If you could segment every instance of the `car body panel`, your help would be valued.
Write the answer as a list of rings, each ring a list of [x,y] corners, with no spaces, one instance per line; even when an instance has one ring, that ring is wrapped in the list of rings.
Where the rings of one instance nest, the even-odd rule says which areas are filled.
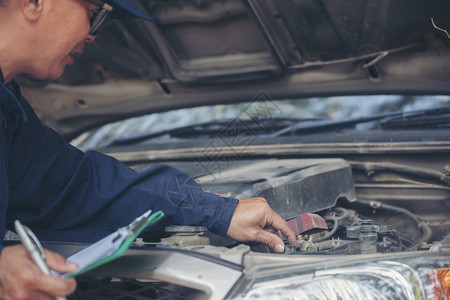
[[[362,1],[355,3],[348,1],[251,1],[229,0],[225,1],[143,1],[138,4],[147,9],[155,22],[132,20],[112,20],[92,44],[86,46],[85,53],[77,57],[73,66],[68,67],[63,77],[55,82],[39,81],[25,77],[20,78],[24,92],[44,121],[69,138],[100,125],[132,116],[184,107],[251,100],[262,91],[276,99],[286,99],[313,96],[360,94],[448,94],[450,71],[447,67],[450,56],[447,34],[449,5],[447,1]]]

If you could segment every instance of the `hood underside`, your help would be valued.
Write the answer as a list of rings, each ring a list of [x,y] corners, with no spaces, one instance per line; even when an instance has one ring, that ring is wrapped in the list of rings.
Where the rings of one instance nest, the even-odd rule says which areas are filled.
[[[450,1],[432,1],[388,0],[384,1],[250,0],[157,0],[142,0],[134,2],[148,12],[155,22],[136,20],[110,20],[93,44],[86,45],[85,52],[77,57],[74,64],[67,68],[63,77],[54,82],[36,80],[25,76],[18,78],[23,88],[23,92],[38,112],[42,120],[68,138],[103,124],[133,116],[178,108],[209,104],[250,101],[262,91],[274,99],[283,99],[316,96],[359,94],[450,94]]]

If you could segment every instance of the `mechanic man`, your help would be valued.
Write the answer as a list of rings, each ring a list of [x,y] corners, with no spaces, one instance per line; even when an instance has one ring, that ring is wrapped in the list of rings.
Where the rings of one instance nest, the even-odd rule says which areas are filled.
[[[155,211],[162,210],[165,214],[164,224],[201,224],[207,226],[211,231],[228,236],[239,241],[255,241],[265,243],[279,253],[284,251],[283,241],[273,233],[279,229],[294,245],[296,237],[284,220],[270,208],[263,198],[255,198],[239,200],[219,196],[205,192],[188,176],[169,166],[158,164],[144,172],[138,173],[112,158],[94,151],[84,153],[68,144],[53,130],[41,124],[31,107],[21,95],[13,77],[23,73],[30,74],[37,78],[55,79],[61,76],[66,65],[73,63],[72,55],[83,52],[85,43],[94,41],[98,25],[102,21],[99,12],[111,11],[119,16],[130,15],[146,19],[150,18],[127,0],[107,0],[107,4],[97,0],[0,0],[0,236],[4,237],[6,228],[12,229],[14,220],[18,219],[32,229],[40,239],[79,242],[93,242],[125,225],[148,209]],[[21,245],[0,248],[0,297],[8,299],[51,299],[57,296],[65,296],[74,291],[76,284],[75,280],[44,275],[33,263]],[[48,267],[59,272],[68,272],[77,267],[55,253],[46,250]]]

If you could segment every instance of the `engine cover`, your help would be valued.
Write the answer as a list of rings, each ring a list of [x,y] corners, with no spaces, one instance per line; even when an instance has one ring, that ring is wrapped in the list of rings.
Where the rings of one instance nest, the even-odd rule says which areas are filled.
[[[350,201],[355,201],[355,192],[351,168],[348,163],[341,159],[269,159],[271,160],[247,161],[240,161],[236,163],[230,163],[226,169],[196,176],[196,180],[205,190],[240,199],[252,197],[264,197],[275,211],[279,213],[284,219],[290,219],[304,213],[320,211],[334,206],[339,198],[344,198]]]

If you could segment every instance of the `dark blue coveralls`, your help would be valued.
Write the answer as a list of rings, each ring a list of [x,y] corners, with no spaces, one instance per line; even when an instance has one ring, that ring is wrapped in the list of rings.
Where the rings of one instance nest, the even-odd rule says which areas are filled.
[[[162,210],[166,216],[164,222],[187,225],[192,224],[201,224],[220,234],[226,234],[233,212],[238,200],[204,192],[193,179],[176,169],[166,165],[158,164],[141,173],[136,172],[115,159],[95,151],[82,152],[66,142],[53,130],[43,125],[25,99],[21,96],[19,87],[13,81],[6,86],[0,71],[0,240],[4,237],[6,228],[12,230],[14,220],[18,219],[31,228],[40,239],[50,241],[92,242],[127,224],[147,210]]]

